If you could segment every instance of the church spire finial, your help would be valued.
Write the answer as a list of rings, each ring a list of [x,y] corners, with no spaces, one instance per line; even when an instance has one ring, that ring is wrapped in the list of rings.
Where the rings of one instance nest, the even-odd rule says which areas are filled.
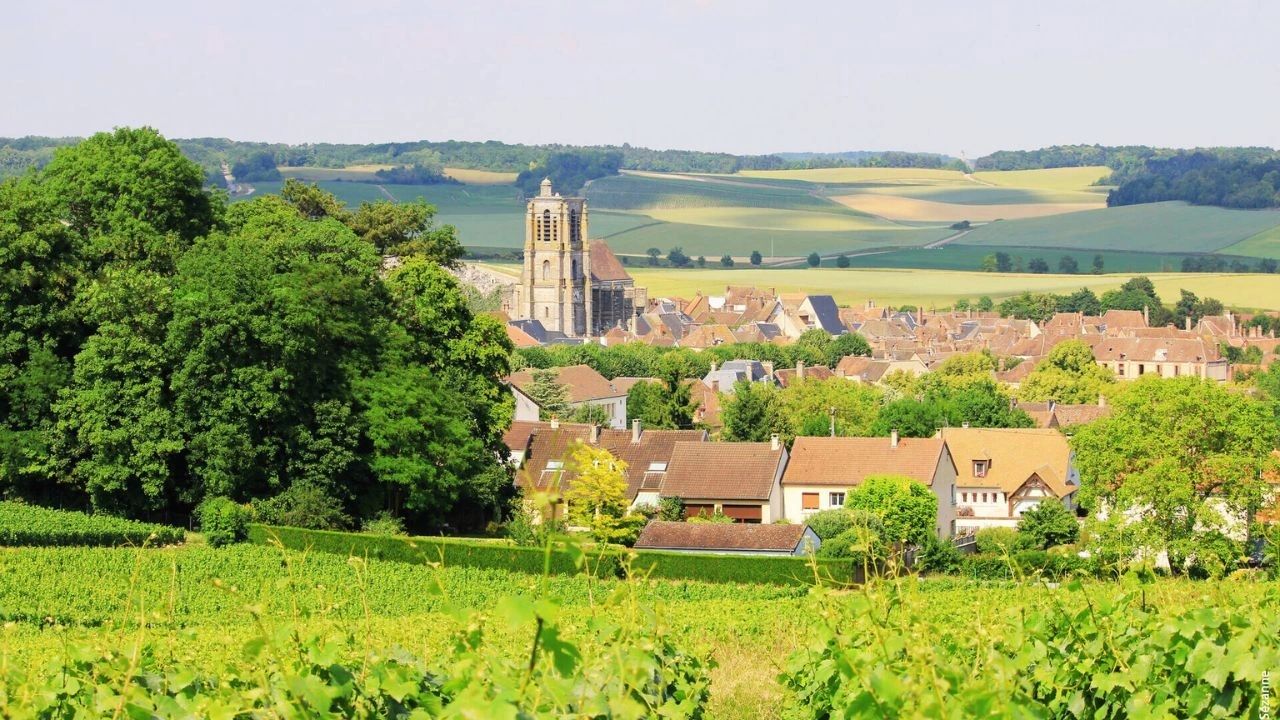
[[[540,197],[552,197],[552,184],[549,177],[544,177],[544,179],[540,185]]]

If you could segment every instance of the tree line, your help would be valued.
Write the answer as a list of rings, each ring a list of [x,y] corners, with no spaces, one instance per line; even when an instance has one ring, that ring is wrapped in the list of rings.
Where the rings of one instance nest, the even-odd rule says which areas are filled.
[[[1213,298],[1200,298],[1194,293],[1184,289],[1180,291],[1180,297],[1171,310],[1167,307],[1157,293],[1151,280],[1143,275],[1127,280],[1119,289],[1106,291],[1100,297],[1087,287],[1068,294],[1037,293],[1025,292],[1000,302],[995,308],[1004,317],[1027,319],[1042,323],[1059,313],[1079,313],[1090,316],[1098,316],[1109,310],[1125,310],[1146,312],[1150,327],[1159,327],[1172,324],[1181,329],[1189,318],[1193,324],[1206,316],[1221,315],[1224,311],[1223,303]],[[987,308],[992,305],[989,298],[985,298]]]
[[[367,203],[353,211],[317,187],[290,180],[282,193],[228,206],[205,189],[202,169],[152,129],[119,129],[58,150],[45,168],[0,184],[0,408],[0,496],[73,507],[86,507],[153,519],[180,519],[207,498],[310,503],[346,516],[369,517],[388,510],[422,530],[452,522],[482,522],[511,482],[499,459],[512,407],[500,379],[508,372],[511,346],[500,321],[473,315],[448,268],[463,252],[451,226],[435,227],[430,205]],[[400,256],[398,266],[383,268],[384,252]]]
[[[1108,193],[1108,207],[1167,201],[1183,201],[1193,204],[1245,209],[1255,209],[1280,207],[1280,157],[1273,151],[1265,153],[1216,152],[1197,151],[1177,154],[1170,157],[1148,159],[1142,166],[1115,173],[1112,178],[1117,187]]]

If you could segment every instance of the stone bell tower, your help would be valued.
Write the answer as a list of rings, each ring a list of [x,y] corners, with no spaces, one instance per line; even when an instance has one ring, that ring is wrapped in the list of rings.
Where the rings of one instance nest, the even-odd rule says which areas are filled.
[[[524,264],[520,285],[515,288],[512,299],[514,316],[538,320],[548,331],[559,331],[570,337],[586,337],[590,332],[587,319],[591,317],[591,289],[587,210],[585,198],[564,198],[554,193],[549,178],[542,181],[539,194],[528,202],[525,223]]]

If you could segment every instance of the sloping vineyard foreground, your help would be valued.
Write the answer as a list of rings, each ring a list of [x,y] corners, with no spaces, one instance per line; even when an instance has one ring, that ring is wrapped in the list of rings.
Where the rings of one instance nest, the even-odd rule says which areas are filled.
[[[664,717],[1241,717],[1257,713],[1263,673],[1280,662],[1280,596],[1274,584],[1242,578],[1211,585],[1183,580],[1124,580],[1047,583],[1030,576],[1017,583],[909,577],[850,588],[815,588],[596,577],[582,573],[551,576],[486,569],[406,563],[249,545],[214,548],[198,543],[166,548],[15,548],[0,550],[0,654],[7,671],[0,681],[0,714],[31,716],[111,715],[120,707],[131,717],[181,715],[235,717],[247,712],[314,717],[557,716]]]

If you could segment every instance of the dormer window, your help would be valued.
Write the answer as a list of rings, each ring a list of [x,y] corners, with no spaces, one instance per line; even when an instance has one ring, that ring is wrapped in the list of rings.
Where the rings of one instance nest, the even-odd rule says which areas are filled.
[[[990,462],[989,460],[975,460],[973,463],[973,473],[974,477],[986,477],[989,468]]]
[[[563,461],[557,460],[549,460],[546,465],[546,470],[552,471],[553,470],[559,470],[563,468]]]

